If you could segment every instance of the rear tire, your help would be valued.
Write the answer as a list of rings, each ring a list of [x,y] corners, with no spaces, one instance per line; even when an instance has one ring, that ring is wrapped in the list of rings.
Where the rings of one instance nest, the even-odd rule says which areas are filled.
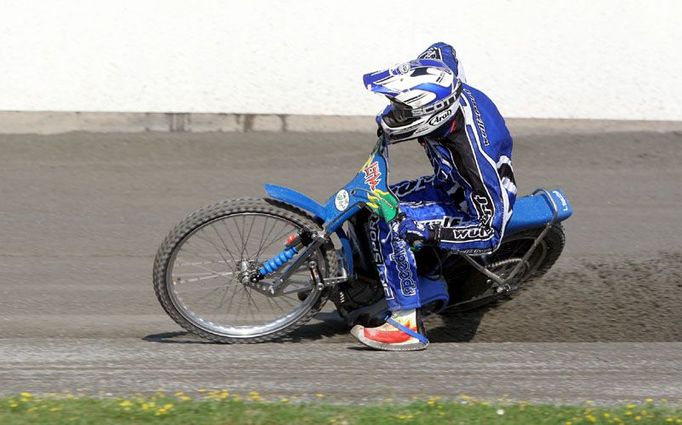
[[[235,305],[236,312],[230,311],[233,299],[223,313],[225,295],[214,311],[209,310],[205,313],[217,317],[234,313],[236,317],[221,324],[201,313],[196,313],[193,307],[186,306],[183,297],[190,298],[197,291],[204,291],[197,282],[211,280],[219,285],[198,299],[214,296],[209,302],[219,298],[221,291],[237,293],[241,290],[245,291],[249,305],[258,306],[257,301],[267,302],[270,306],[279,299],[283,302],[284,297],[268,297],[241,283],[237,277],[241,267],[250,264],[254,267],[272,256],[263,254],[265,241],[251,243],[251,256],[248,249],[256,219],[272,220],[284,223],[278,231],[274,230],[278,223],[273,224],[269,232],[287,234],[289,226],[294,231],[304,228],[313,231],[321,230],[320,225],[304,212],[288,205],[267,199],[238,199],[219,202],[194,212],[181,221],[168,235],[159,248],[154,262],[153,282],[156,295],[163,308],[172,319],[189,332],[212,341],[223,343],[252,343],[268,341],[282,337],[294,331],[310,320],[324,305],[328,297],[327,289],[321,291],[312,286],[300,290],[306,292],[306,297],[295,297],[296,293],[291,294],[291,299],[299,298],[300,305],[296,305],[296,301],[286,300],[294,305],[289,313],[285,311],[282,316],[261,325],[243,326],[239,324],[242,319],[239,314],[244,306],[244,301]],[[332,242],[313,253],[317,258],[323,277],[336,276],[338,263]],[[193,251],[186,254],[187,258],[197,258],[202,260],[175,264],[184,246],[191,246]],[[242,246],[240,250],[230,251],[228,233],[231,238],[238,231]],[[268,250],[276,254],[282,247],[276,236]],[[187,286],[190,281],[193,286],[186,290],[188,296],[178,295],[178,287],[182,284]],[[212,244],[205,243],[213,233],[205,229],[213,229],[218,236]],[[176,266],[185,268],[190,273],[173,273]],[[254,321],[260,320],[261,309],[253,313]],[[262,235],[268,231],[268,224],[264,224]],[[198,249],[212,252],[195,254]],[[305,278],[298,277],[299,281],[305,285]],[[194,240],[196,245],[185,245]],[[240,231],[239,222],[245,223]],[[198,248],[203,244],[207,248]]]
[[[490,279],[462,260],[450,267],[446,267],[445,279],[448,283],[451,299],[448,311],[469,311],[496,302],[504,302],[531,282],[544,275],[554,264],[560,256],[565,245],[565,235],[561,224],[556,224],[551,227],[527,262],[514,280],[514,285],[510,290],[498,295],[482,298],[490,288],[493,283]],[[539,228],[523,231],[506,237],[495,252],[485,256],[486,267],[497,274],[504,276],[508,273],[518,264],[533,242],[545,228]]]

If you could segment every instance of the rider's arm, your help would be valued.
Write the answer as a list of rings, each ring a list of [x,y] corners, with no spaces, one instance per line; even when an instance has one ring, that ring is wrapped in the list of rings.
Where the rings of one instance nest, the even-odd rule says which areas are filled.
[[[461,131],[435,148],[443,150],[442,156],[448,159],[452,166],[440,168],[450,174],[449,178],[458,183],[463,190],[466,209],[461,217],[445,217],[442,224],[434,227],[434,237],[440,248],[461,252],[482,254],[495,250],[502,239],[505,224],[511,213],[508,194],[502,182],[496,165],[487,153],[483,150],[480,136],[473,127],[467,126],[467,131]],[[489,145],[493,140],[488,140]]]

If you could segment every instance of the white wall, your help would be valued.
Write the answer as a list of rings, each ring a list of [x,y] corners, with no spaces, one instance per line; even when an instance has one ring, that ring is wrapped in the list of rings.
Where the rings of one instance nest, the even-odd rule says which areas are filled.
[[[413,58],[432,41],[447,41],[457,47],[470,83],[488,93],[508,117],[538,117],[682,120],[682,2],[677,0],[629,1],[622,0],[522,1],[462,1],[250,0],[238,1],[216,0],[0,0],[0,110],[209,112],[371,115],[384,103],[380,97],[364,92],[361,74]]]

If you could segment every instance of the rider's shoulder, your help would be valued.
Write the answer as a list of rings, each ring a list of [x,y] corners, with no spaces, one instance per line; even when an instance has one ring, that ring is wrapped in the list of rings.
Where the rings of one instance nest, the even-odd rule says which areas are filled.
[[[488,102],[494,106],[494,104],[490,98],[482,91],[466,83],[462,83],[462,94],[464,98],[472,99],[478,104],[484,102],[487,106]]]
[[[461,103],[463,107],[472,109],[475,116],[482,116],[482,118],[494,119],[501,118],[501,115],[495,104],[485,93],[468,84],[464,83],[462,85],[461,99],[462,99]]]
[[[468,84],[462,84],[461,104],[463,109],[468,110],[464,115],[466,121],[476,125],[476,127],[487,129],[486,135],[493,139],[510,139],[510,137],[504,118],[492,100],[484,93]]]

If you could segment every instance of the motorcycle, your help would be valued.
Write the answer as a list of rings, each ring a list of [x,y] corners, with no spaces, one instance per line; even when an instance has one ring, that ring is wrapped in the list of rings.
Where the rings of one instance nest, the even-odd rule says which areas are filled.
[[[193,212],[172,229],[159,248],[154,262],[153,281],[156,296],[169,316],[187,331],[209,340],[224,343],[249,343],[270,341],[292,333],[311,319],[331,300],[340,316],[350,325],[360,323],[370,326],[379,324],[385,319],[387,311],[383,288],[379,280],[371,250],[367,223],[371,214],[389,222],[401,219],[399,201],[389,188],[388,142],[380,136],[368,160],[354,178],[322,204],[292,189],[270,184],[264,185],[268,197],[225,200]],[[545,274],[560,256],[566,241],[561,223],[572,215],[572,208],[562,190],[538,189],[530,195],[517,198],[503,239],[495,252],[477,256],[440,250],[433,246],[424,246],[415,253],[418,268],[420,297],[424,314],[471,310],[508,300],[528,282]]]

